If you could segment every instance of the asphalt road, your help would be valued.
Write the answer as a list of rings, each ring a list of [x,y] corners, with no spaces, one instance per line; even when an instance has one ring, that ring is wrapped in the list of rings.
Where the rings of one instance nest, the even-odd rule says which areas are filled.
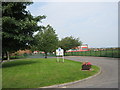
[[[66,56],[65,59],[67,59],[81,62],[88,61],[92,63],[93,65],[97,65],[97,66],[101,67],[101,71],[102,71],[99,75],[93,78],[91,78],[87,80],[74,84],[68,86],[62,87],[60,88],[118,88],[118,59],[116,58],[98,57],[92,57],[88,56],[90,57],[82,56]]]

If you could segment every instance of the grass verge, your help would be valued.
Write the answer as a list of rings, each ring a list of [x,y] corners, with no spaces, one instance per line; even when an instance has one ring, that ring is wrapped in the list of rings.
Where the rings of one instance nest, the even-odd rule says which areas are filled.
[[[82,63],[81,62],[77,62],[65,59],[65,61],[64,63],[60,62],[61,63],[56,62],[56,58],[50,58],[46,59],[40,58],[42,59],[24,59],[8,62],[3,63],[2,68],[2,87],[5,88],[36,88],[46,86],[57,84],[67,83],[68,82],[74,81],[86,78],[95,74],[100,71],[98,67],[93,65],[92,67],[93,71],[80,71]]]

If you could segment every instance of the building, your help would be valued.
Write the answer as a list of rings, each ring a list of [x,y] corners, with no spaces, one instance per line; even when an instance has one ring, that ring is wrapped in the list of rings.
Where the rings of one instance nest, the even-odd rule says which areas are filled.
[[[32,51],[30,50],[20,50],[16,52],[9,54],[12,56],[20,55],[27,54],[32,54]]]
[[[88,46],[87,44],[82,44],[81,46],[75,47],[66,51],[67,52],[76,52],[85,51],[89,51]]]
[[[21,50],[17,51],[18,54],[22,54],[26,53],[27,54],[31,54],[33,52],[30,50]]]

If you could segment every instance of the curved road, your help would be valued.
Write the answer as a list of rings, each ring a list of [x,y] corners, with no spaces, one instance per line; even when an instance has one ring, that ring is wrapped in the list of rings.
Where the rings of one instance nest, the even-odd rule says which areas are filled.
[[[91,62],[93,65],[97,65],[97,66],[101,67],[101,71],[102,71],[99,75],[93,78],[91,78],[87,80],[74,84],[63,87],[60,88],[118,88],[118,59],[116,58],[100,57],[96,57],[84,56],[66,56],[65,59],[74,60],[74,61],[78,61],[82,62],[87,61]]]

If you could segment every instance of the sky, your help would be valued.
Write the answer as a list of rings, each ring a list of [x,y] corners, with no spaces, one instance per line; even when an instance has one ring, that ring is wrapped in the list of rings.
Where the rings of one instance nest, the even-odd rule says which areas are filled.
[[[49,24],[55,29],[57,34],[58,34],[59,39],[61,39],[65,37],[72,36],[76,38],[79,38],[83,43],[84,44],[88,44],[89,47],[94,48],[114,47],[116,47],[118,46],[118,3],[116,2],[34,2],[33,4],[27,7],[27,10],[29,10],[33,16],[45,15],[47,16],[46,19],[42,20],[42,23],[38,23],[38,25],[43,25],[45,26]]]

